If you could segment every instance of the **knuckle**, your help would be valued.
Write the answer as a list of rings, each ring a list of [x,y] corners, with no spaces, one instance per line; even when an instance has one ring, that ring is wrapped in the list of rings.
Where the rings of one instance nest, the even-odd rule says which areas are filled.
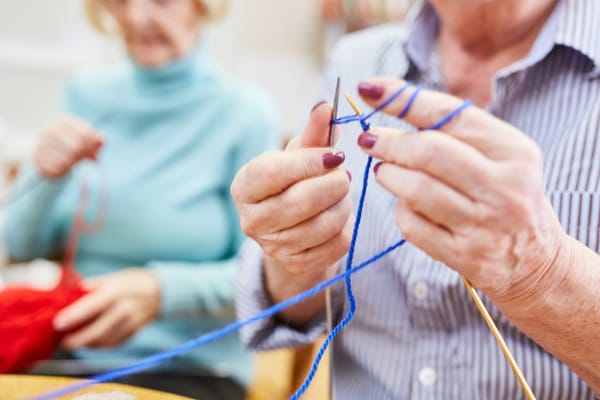
[[[247,174],[247,165],[245,165],[237,172],[234,178],[230,187],[230,194],[235,203],[239,206],[243,201],[244,196],[243,195],[246,185],[243,183],[244,179],[243,177]]]
[[[427,170],[431,168],[436,161],[436,157],[442,150],[440,145],[437,141],[433,140],[427,140],[426,144],[424,140],[421,145],[417,147],[416,161],[419,165],[414,166]]]
[[[543,161],[543,153],[540,147],[534,142],[530,140],[529,139],[529,144],[527,150],[528,159],[529,159],[536,164],[541,164]]]
[[[246,217],[242,212],[240,215],[240,225],[243,232],[248,236],[252,238],[256,237],[259,231],[259,226],[256,222],[254,218],[250,217]]]
[[[417,237],[417,233],[413,224],[410,223],[409,212],[401,205],[399,204],[395,207],[394,212],[395,220],[399,227],[404,238],[409,241],[414,241]]]
[[[419,175],[415,175],[409,182],[405,182],[406,186],[404,200],[408,206],[413,207],[417,205],[420,201],[423,195],[428,189],[428,182],[423,176]]]
[[[284,170],[279,163],[271,162],[265,162],[260,164],[260,172],[259,177],[260,181],[265,182],[275,182],[279,181],[282,174]]]

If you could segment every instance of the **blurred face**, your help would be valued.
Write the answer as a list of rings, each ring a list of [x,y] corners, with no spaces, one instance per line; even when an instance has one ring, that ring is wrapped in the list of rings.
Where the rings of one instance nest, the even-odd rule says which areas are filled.
[[[194,48],[199,36],[199,25],[203,16],[203,12],[197,0],[106,0],[106,7],[117,23],[121,34],[130,55],[137,63],[150,68],[160,67],[186,55]]]

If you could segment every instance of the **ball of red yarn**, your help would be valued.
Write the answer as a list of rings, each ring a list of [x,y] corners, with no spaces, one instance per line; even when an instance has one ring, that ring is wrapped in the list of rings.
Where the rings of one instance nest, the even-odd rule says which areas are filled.
[[[0,291],[0,373],[9,373],[22,372],[38,361],[50,358],[60,344],[63,334],[56,331],[52,324],[55,317],[62,309],[71,304],[85,294],[80,278],[72,267],[63,267],[62,277],[57,287],[51,290],[38,290],[29,288],[25,286],[12,286]]]

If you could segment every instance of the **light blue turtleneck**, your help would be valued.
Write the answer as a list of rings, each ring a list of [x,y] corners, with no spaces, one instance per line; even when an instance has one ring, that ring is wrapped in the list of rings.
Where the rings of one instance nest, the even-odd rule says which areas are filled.
[[[115,70],[90,71],[74,78],[67,87],[67,111],[95,125],[105,139],[97,170],[79,167],[77,172],[60,181],[44,180],[29,193],[23,196],[8,209],[4,228],[9,252],[14,260],[28,260],[38,257],[50,257],[63,249],[79,192],[79,178],[83,176],[91,183],[93,200],[99,196],[98,174],[107,177],[109,208],[107,221],[99,233],[81,238],[76,267],[85,276],[101,275],[132,266],[143,266],[153,271],[159,278],[162,289],[162,318],[145,328],[121,348],[113,351],[80,350],[77,355],[83,358],[122,360],[136,359],[172,347],[212,329],[220,327],[234,319],[232,282],[236,266],[235,254],[243,239],[234,206],[229,196],[229,185],[236,171],[252,157],[269,148],[275,147],[275,113],[273,105],[260,90],[222,75],[198,48],[193,54],[166,67],[154,70],[133,65]],[[184,361],[231,375],[244,384],[249,379],[250,359],[243,351],[236,335],[232,335],[218,342],[183,356]],[[37,173],[32,167],[18,181],[19,191],[28,190]],[[88,211],[90,216],[96,212],[97,201],[92,201]]]

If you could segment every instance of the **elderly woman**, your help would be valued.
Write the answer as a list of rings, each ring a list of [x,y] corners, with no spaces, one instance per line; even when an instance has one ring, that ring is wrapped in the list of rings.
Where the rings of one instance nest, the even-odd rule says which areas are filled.
[[[381,160],[370,174],[378,183],[370,185],[354,261],[358,264],[398,241],[401,232],[411,243],[356,276],[353,285],[358,307],[357,315],[334,344],[333,367],[336,391],[340,399],[519,399],[525,397],[468,295],[457,271],[479,288],[532,388],[539,399],[592,399],[600,389],[600,293],[600,44],[596,23],[600,18],[600,2],[593,0],[427,0],[411,26],[385,27],[349,36],[334,51],[329,82],[341,74],[347,90],[357,90],[366,104],[374,109],[405,83],[399,79],[367,79],[373,75],[400,77],[425,87],[402,123],[394,118],[373,119],[373,128],[359,135],[357,125],[343,128],[337,152],[326,146],[331,107],[324,103],[315,107],[305,133],[285,151],[258,156],[238,173],[232,189],[245,231],[261,246],[248,246],[239,280],[239,311],[242,318],[315,285],[338,267],[349,248],[353,208],[360,191],[360,178],[350,183],[345,168],[355,177],[361,176],[367,154]],[[314,297],[271,320],[245,329],[242,337],[256,349],[309,342],[324,331],[324,297]],[[473,99],[478,106],[467,109],[440,130],[407,133],[409,126],[430,127],[462,103],[457,97]],[[415,90],[413,85],[383,111],[390,116],[399,116]],[[334,312],[341,316],[343,299],[334,293]],[[331,86],[323,95],[333,96]]]
[[[98,234],[81,238],[75,263],[91,293],[64,310],[54,319],[55,328],[66,333],[63,344],[76,358],[95,361],[94,365],[120,365],[181,343],[233,320],[233,283],[237,250],[243,239],[234,205],[229,196],[229,187],[237,169],[247,161],[275,144],[275,109],[262,91],[224,75],[206,54],[200,40],[206,24],[223,13],[223,1],[193,0],[89,0],[87,4],[93,23],[106,32],[106,22],[112,22],[132,61],[127,67],[85,72],[71,81],[66,94],[68,115],[47,126],[42,132],[32,168],[25,171],[18,186],[23,191],[32,189],[9,208],[5,228],[8,250],[13,261],[60,255],[64,247],[80,190],[76,172],[83,160],[94,160],[99,173],[81,174],[91,186],[88,214],[100,213],[102,192],[107,194],[109,206],[106,223]],[[168,375],[138,383],[203,398],[240,398],[251,371],[249,355],[245,353],[235,334],[210,347],[190,353],[170,366],[195,377],[186,381],[184,375],[169,379]],[[232,378],[211,378],[203,385],[202,375]],[[41,180],[33,189],[26,183]],[[105,185],[96,175],[106,176]],[[188,386],[183,390],[172,386]]]

